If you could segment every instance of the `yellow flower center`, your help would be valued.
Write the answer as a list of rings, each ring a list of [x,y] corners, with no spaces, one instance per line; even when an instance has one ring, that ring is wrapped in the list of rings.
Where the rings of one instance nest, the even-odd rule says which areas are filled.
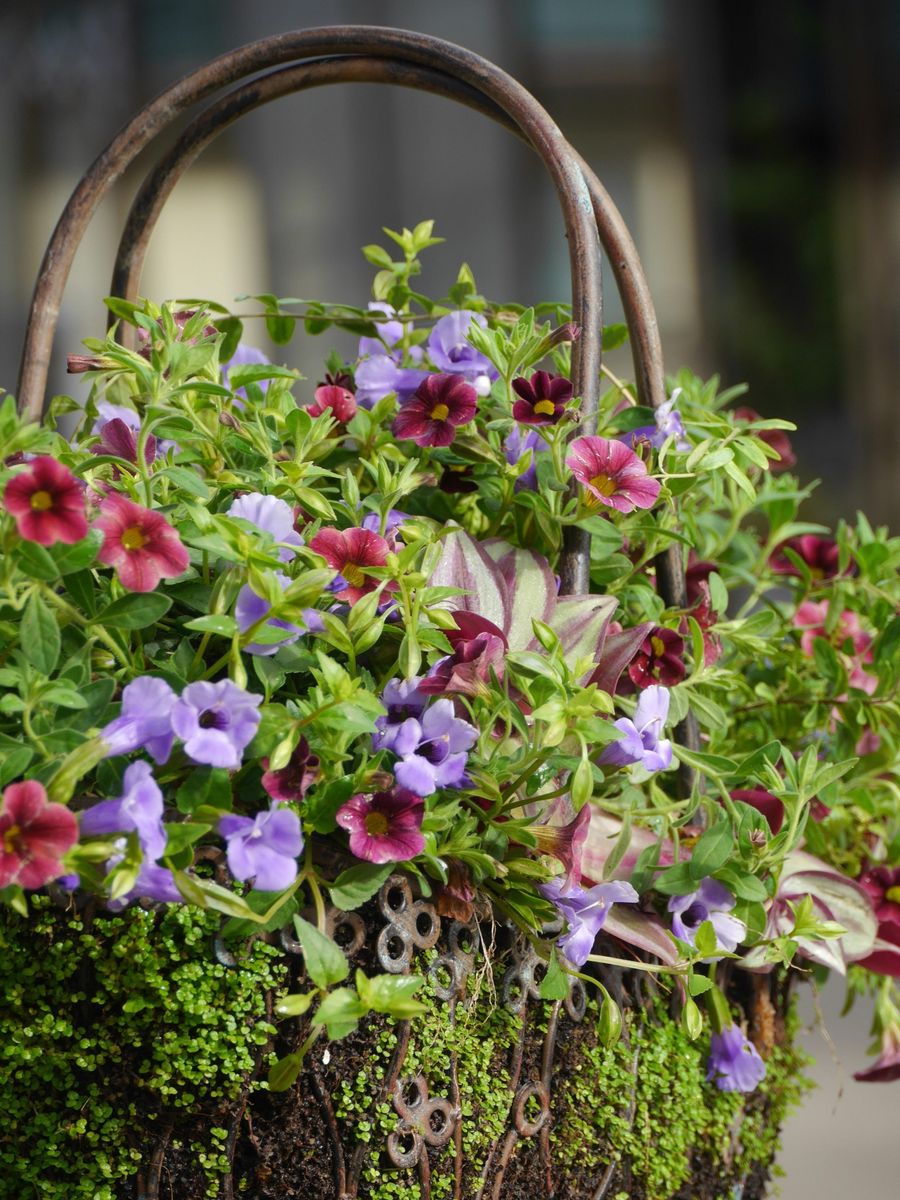
[[[533,410],[537,415],[553,415],[555,412],[555,406],[551,400],[547,399],[542,399],[536,403]]]
[[[431,419],[439,421],[443,421],[447,419],[449,413],[449,409],[447,405],[439,402],[433,409],[431,415]]]
[[[348,584],[353,587],[359,587],[363,585],[365,578],[365,572],[357,564],[348,563],[342,567],[340,573],[346,579]]]
[[[614,479],[605,474],[599,474],[591,478],[590,483],[592,487],[602,495],[607,496],[613,495],[617,490],[617,485]]]
[[[389,828],[389,824],[387,816],[380,812],[369,812],[366,816],[364,820],[366,831],[369,835],[380,836],[386,834]]]
[[[650,640],[652,649],[655,656],[662,657],[665,652],[665,645],[661,638],[657,636],[653,636]]]
[[[126,529],[123,533],[121,539],[121,543],[124,549],[131,551],[141,549],[148,543],[139,526],[133,526]]]
[[[18,853],[20,849],[18,839],[22,829],[17,825],[13,825],[5,832],[3,841],[4,851],[8,854]]]
[[[896,885],[887,889],[885,893],[885,899],[890,902],[900,904],[900,885]]]
[[[47,511],[53,506],[53,497],[47,490],[38,490],[31,495],[30,500],[30,505],[33,510],[40,511]]]

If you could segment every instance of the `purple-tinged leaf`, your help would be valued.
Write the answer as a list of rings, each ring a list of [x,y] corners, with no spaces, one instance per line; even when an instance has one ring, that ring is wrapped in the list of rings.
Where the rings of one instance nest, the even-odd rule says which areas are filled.
[[[508,626],[505,630],[511,650],[523,650],[535,647],[535,641],[532,624],[533,618],[552,625],[552,618],[556,604],[557,584],[547,560],[533,551],[514,547],[500,540],[492,539],[482,544],[484,550],[496,564],[506,588],[508,611]]]
[[[465,588],[465,594],[454,598],[450,606],[459,610],[473,612],[493,622],[508,636],[510,607],[506,584],[499,569],[480,543],[461,531],[450,535],[443,540],[441,557],[429,580],[429,586]]]
[[[604,877],[604,870],[606,862],[616,846],[622,827],[622,822],[594,808],[592,815],[582,859],[582,874],[585,879],[595,882],[601,881]],[[633,826],[628,848],[612,873],[612,878],[629,879],[635,867],[638,857],[644,849],[657,844],[657,836],[644,826]],[[661,871],[674,863],[673,846],[667,839],[662,845],[658,864]]]
[[[574,670],[579,662],[588,661],[594,665],[580,676],[579,683],[584,687],[592,676],[597,664],[602,661],[609,623],[618,603],[613,597],[598,596],[561,596],[548,623],[559,638],[567,665]]]
[[[597,667],[590,677],[589,682],[595,684],[610,695],[614,694],[617,682],[622,672],[632,660],[643,642],[653,627],[652,623],[643,623],[632,628],[607,635]]]

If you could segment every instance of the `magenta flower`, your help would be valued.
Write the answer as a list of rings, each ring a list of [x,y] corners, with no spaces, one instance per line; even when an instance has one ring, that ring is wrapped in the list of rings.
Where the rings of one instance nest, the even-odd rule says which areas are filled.
[[[705,877],[696,890],[688,894],[670,897],[667,910],[672,914],[672,929],[675,936],[694,946],[697,931],[704,922],[709,921],[715,932],[718,950],[731,953],[746,936],[747,930],[743,922],[729,914],[735,906],[735,899],[726,887],[712,877]]]
[[[519,398],[513,403],[512,414],[514,419],[521,424],[536,425],[549,425],[556,424],[564,414],[565,408],[572,398],[573,388],[571,381],[564,377],[552,375],[545,371],[538,370],[527,380],[523,377],[514,378],[511,385]]]
[[[84,512],[84,497],[81,485],[68,468],[50,456],[39,456],[30,461],[28,470],[20,472],[8,481],[4,491],[3,500],[6,508],[15,519],[19,535],[24,539],[45,546],[58,542],[73,544],[82,540],[88,533],[88,525]]]
[[[171,712],[176,700],[175,693],[165,681],[147,675],[134,680],[123,689],[120,715],[101,729],[100,737],[107,743],[109,756],[125,754],[144,748],[158,764],[166,763],[174,738],[171,726]]]
[[[313,418],[329,411],[333,417],[340,423],[345,424],[356,414],[357,404],[354,394],[346,388],[334,385],[323,385],[316,388],[314,403],[307,407],[307,411]]]
[[[624,766],[639,762],[650,772],[667,769],[672,762],[672,745],[670,741],[661,739],[662,729],[668,716],[670,699],[668,689],[652,684],[640,693],[633,719],[622,717],[613,723],[623,736],[605,747],[598,761],[602,764]]]
[[[582,967],[591,953],[597,936],[603,927],[614,903],[637,903],[640,898],[631,883],[623,881],[604,882],[586,890],[577,885],[566,886],[562,877],[557,877],[540,886],[539,891],[553,903],[567,924],[567,931],[558,939],[557,946],[574,967]]]
[[[78,825],[75,815],[64,805],[49,802],[43,785],[36,781],[29,780],[11,785],[4,791],[0,808],[0,889],[16,884],[26,889],[37,889],[65,874],[62,858],[78,841]]]
[[[253,880],[253,886],[260,891],[277,892],[289,887],[297,877],[297,858],[303,850],[303,838],[299,817],[289,809],[274,804],[270,809],[259,813],[253,818],[227,813],[219,820],[219,831],[225,839],[228,867],[235,879],[243,881]]]
[[[788,548],[806,564],[813,579],[819,580],[836,578],[841,573],[839,567],[839,548],[835,539],[806,534],[787,539],[774,550],[769,563],[772,570],[779,574],[799,576],[799,570],[784,552]],[[851,563],[843,574],[851,574],[854,569]]]
[[[260,719],[258,708],[263,696],[247,692],[228,679],[214,683],[200,681],[189,684],[173,708],[171,720],[173,731],[184,741],[186,754],[195,762],[217,767],[233,769],[240,765],[243,751],[255,735]]]
[[[305,738],[301,737],[286,766],[277,770],[269,770],[269,759],[263,759],[262,764],[265,770],[261,780],[262,787],[273,800],[285,802],[298,802],[302,800],[310,786],[316,781],[319,773],[319,758],[310,752],[309,746]]]
[[[342,531],[332,528],[323,528],[310,541],[309,548],[324,558],[328,565],[339,573],[347,585],[335,593],[337,598],[354,604],[363,596],[378,588],[379,581],[368,574],[367,568],[384,566],[391,548],[383,537],[366,529],[355,527]]]
[[[403,787],[397,787],[389,791],[378,792],[372,795],[358,794],[351,797],[336,813],[337,825],[349,832],[350,851],[357,857],[378,864],[410,859],[423,852],[425,843],[420,830],[424,813],[424,802],[422,797]]]
[[[119,580],[129,592],[148,592],[154,590],[161,579],[180,576],[190,565],[189,556],[177,532],[161,513],[140,506],[120,494],[112,493],[104,500],[100,508],[100,516],[93,525],[104,534],[104,540],[98,555],[99,561],[115,567]]]
[[[627,694],[658,684],[669,688],[684,680],[686,672],[684,660],[684,640],[679,634],[668,628],[657,626],[648,633],[627,669],[627,673],[620,679],[617,690],[621,694]]]
[[[706,1080],[713,1081],[720,1090],[729,1091],[752,1092],[765,1076],[766,1068],[756,1049],[736,1025],[731,1025],[721,1032],[712,1034]]]
[[[294,530],[294,514],[287,502],[277,497],[256,493],[248,493],[235,500],[226,512],[228,516],[246,521],[262,532],[270,534],[278,546],[277,555],[281,562],[291,562],[296,556],[296,548],[303,545],[303,538]]]
[[[99,802],[79,814],[81,834],[90,836],[136,831],[145,861],[152,863],[161,857],[166,847],[167,835],[162,821],[163,807],[162,793],[154,778],[149,764],[144,761],[136,761],[126,769],[123,779],[123,793],[119,798]]]
[[[575,439],[571,444],[566,463],[575,477],[587,490],[586,502],[590,504],[602,504],[625,514],[637,508],[647,509],[653,506],[659,496],[661,484],[648,475],[646,466],[637,455],[620,441],[592,436]]]
[[[782,801],[767,790],[762,788],[751,788],[749,789],[735,789],[730,792],[731,799],[747,804],[760,813],[766,820],[773,835],[777,834],[783,825],[784,815],[784,806]]]
[[[846,656],[849,685],[872,695],[877,688],[879,679],[864,669],[864,664],[871,664],[874,656],[871,650],[872,636],[863,631],[858,615],[849,609],[841,613],[834,631],[829,635],[825,628],[829,605],[827,599],[819,602],[805,601],[799,605],[793,619],[793,624],[803,630],[800,641],[803,652],[810,657],[814,657],[814,641],[820,637],[830,640],[833,645]]]
[[[860,961],[859,965],[877,973],[900,978],[900,868],[879,866],[869,868],[860,876],[858,881],[870,898],[878,923],[877,937],[872,952]]]
[[[429,374],[409,400],[401,406],[391,429],[398,438],[414,440],[419,446],[448,446],[453,441],[457,427],[467,424],[473,419],[477,408],[477,393],[460,375],[445,374]]]

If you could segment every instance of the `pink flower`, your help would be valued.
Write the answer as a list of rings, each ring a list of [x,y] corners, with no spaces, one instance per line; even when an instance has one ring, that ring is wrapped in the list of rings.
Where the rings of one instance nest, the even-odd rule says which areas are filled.
[[[28,469],[14,476],[7,484],[3,496],[5,507],[15,519],[19,534],[22,538],[46,546],[59,542],[70,544],[77,543],[87,535],[89,527],[84,514],[84,498],[81,486],[70,470],[50,456],[41,456],[32,460]]]
[[[332,416],[340,423],[346,423],[355,415],[357,408],[356,398],[353,393],[345,387],[331,384],[317,387],[313,404],[307,407],[308,412],[313,418],[330,410]]]
[[[445,373],[429,374],[399,411],[392,426],[394,434],[400,439],[411,439],[421,446],[448,446],[453,441],[457,427],[467,424],[474,418],[477,408],[477,392],[461,375]]]
[[[361,528],[352,528],[342,531],[331,528],[324,528],[309,542],[309,548],[324,558],[328,564],[341,575],[348,585],[335,592],[336,597],[354,604],[363,596],[375,590],[379,581],[367,574],[366,567],[384,567],[390,548],[387,541],[377,533]]]
[[[589,504],[599,503],[625,513],[631,512],[636,508],[648,509],[653,506],[659,495],[661,484],[648,474],[646,466],[634,452],[618,440],[589,436],[572,441],[566,463],[575,477],[586,489],[589,495],[586,499]]]
[[[401,786],[372,795],[358,794],[351,797],[336,813],[336,823],[350,833],[350,850],[357,857],[377,864],[410,859],[423,852],[425,843],[420,830],[424,813],[424,799]]]
[[[801,648],[807,656],[813,657],[815,640],[821,637],[830,640],[837,650],[843,652],[847,661],[849,685],[872,695],[877,688],[878,678],[866,671],[863,665],[873,662],[873,655],[871,650],[872,636],[862,629],[858,615],[850,610],[843,610],[831,635],[826,633],[825,626],[829,605],[827,599],[819,602],[805,601],[799,605],[792,623],[803,630],[801,637]]]
[[[98,555],[100,561],[116,568],[120,582],[129,592],[146,592],[154,590],[161,578],[172,578],[181,574],[189,567],[189,556],[177,532],[160,513],[141,507],[117,492],[106,497],[100,508],[101,515],[93,525],[104,534],[104,541]]]
[[[572,399],[573,386],[570,380],[561,376],[554,376],[545,371],[535,371],[529,381],[523,377],[514,378],[511,385],[519,398],[513,403],[512,414],[514,419],[521,424],[538,425],[549,425],[556,424],[564,414],[566,404]]]
[[[64,874],[62,857],[78,841],[78,824],[75,815],[64,805],[48,802],[44,787],[36,781],[26,781],[9,786],[3,794],[0,810],[0,888],[16,884],[29,889],[39,888]]]

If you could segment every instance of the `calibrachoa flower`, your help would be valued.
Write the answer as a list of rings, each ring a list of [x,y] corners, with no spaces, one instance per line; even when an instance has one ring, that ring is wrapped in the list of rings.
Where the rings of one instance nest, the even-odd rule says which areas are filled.
[[[277,770],[269,770],[269,759],[263,758],[262,765],[265,769],[261,779],[262,787],[273,800],[285,802],[297,802],[302,800],[310,786],[316,781],[319,773],[319,758],[310,752],[309,746],[305,738],[301,737],[286,766]]]
[[[419,683],[419,691],[427,695],[463,694],[473,696],[488,695],[492,672],[499,678],[503,678],[505,657],[508,647],[508,640],[502,631],[492,622],[473,613],[454,610],[451,614],[456,624],[456,630],[443,630],[453,649],[452,654],[439,660]]]
[[[398,784],[421,796],[430,795],[439,788],[462,786],[466,779],[467,752],[477,739],[478,731],[471,724],[454,716],[452,700],[440,699],[426,710],[419,720],[411,719],[403,724],[395,737],[393,749],[402,758],[393,768]]]
[[[859,965],[881,974],[900,977],[900,868],[880,866],[870,868],[863,872],[858,881],[870,898],[878,921],[878,934],[873,952],[860,961]]]
[[[568,929],[558,940],[557,945],[571,964],[576,967],[584,966],[591,952],[597,936],[603,927],[614,903],[636,903],[640,898],[631,883],[623,881],[612,881],[598,884],[588,890],[576,886],[566,886],[562,877],[557,877],[540,886],[541,893],[553,903],[567,923]]]
[[[78,841],[78,825],[75,815],[64,805],[49,802],[43,785],[30,780],[10,785],[4,792],[0,809],[0,889],[16,884],[24,888],[37,889],[64,874],[62,858]]]
[[[622,694],[645,689],[655,684],[671,687],[682,681],[686,673],[684,658],[684,640],[679,634],[668,628],[656,626],[645,638],[638,652],[619,681],[617,691]]]
[[[706,1079],[715,1083],[720,1090],[729,1091],[752,1092],[765,1076],[766,1068],[756,1049],[737,1025],[732,1025],[711,1036],[710,1052]]]
[[[498,373],[491,361],[474,348],[468,340],[468,331],[473,321],[483,328],[487,323],[485,316],[466,310],[448,314],[437,321],[431,331],[428,341],[428,354],[439,371],[461,376],[475,386],[477,394],[483,396],[489,394],[491,382],[498,377]]]
[[[767,790],[762,788],[752,788],[750,789],[737,789],[730,792],[731,799],[745,803],[758,811],[766,820],[773,835],[777,834],[782,826],[784,818],[784,806],[782,801]]]
[[[160,579],[177,577],[187,570],[191,560],[177,532],[161,513],[142,507],[118,493],[112,493],[104,500],[94,527],[103,533],[104,541],[98,553],[99,561],[114,566],[122,586],[133,592],[148,592],[155,589]]]
[[[303,628],[279,618],[273,618],[266,622],[265,628],[284,630],[284,636],[274,643],[262,642],[252,642],[243,647],[246,652],[259,656],[272,656],[281,648],[294,642],[305,632],[321,632],[324,628],[324,623],[316,608],[305,608],[303,612],[304,624]],[[244,585],[238,594],[235,604],[234,614],[239,630],[243,633],[260,622],[272,608],[267,599],[258,595],[250,585]],[[292,581],[280,571],[274,574],[283,591]]]
[[[6,485],[3,497],[5,507],[15,519],[19,535],[24,539],[46,546],[58,542],[73,544],[83,539],[88,533],[88,524],[85,516],[82,486],[69,469],[50,456],[39,456],[30,461],[28,469],[14,476]]]
[[[790,439],[786,431],[775,429],[754,431],[754,435],[774,450],[779,456],[776,460],[770,460],[770,469],[774,472],[784,471],[793,468],[797,462]],[[762,419],[759,413],[747,406],[741,406],[733,410],[732,416],[740,421],[754,422]]]
[[[100,735],[108,747],[108,755],[120,755],[144,748],[158,764],[166,763],[174,738],[171,726],[171,712],[176,700],[175,693],[165,681],[145,675],[133,681],[123,689],[120,715],[102,729]]]
[[[153,863],[164,853],[167,837],[162,821],[163,796],[148,763],[138,760],[126,768],[123,779],[123,792],[119,798],[100,802],[78,814],[81,834],[89,836],[136,831],[146,861]]]
[[[814,642],[819,637],[827,638],[840,650],[849,656],[848,684],[871,695],[878,688],[878,678],[866,671],[863,665],[873,662],[873,655],[870,648],[873,638],[862,629],[858,615],[850,610],[845,610],[840,614],[834,631],[829,635],[825,628],[830,602],[824,600],[820,602],[805,601],[799,605],[793,619],[793,624],[803,630],[800,641],[803,653],[814,658]]]
[[[132,425],[117,417],[103,422],[99,444],[93,447],[94,453],[112,455],[137,464],[138,450],[138,433]],[[155,437],[151,435],[145,440],[144,453],[145,466],[151,464],[156,458],[157,446]],[[118,468],[115,473],[118,479]]]
[[[303,546],[303,538],[294,530],[294,514],[287,502],[277,497],[256,493],[249,493],[235,500],[226,512],[228,516],[242,519],[253,525],[258,529],[271,535],[275,542],[279,543],[277,555],[281,562],[291,562],[296,556],[295,547]]]
[[[355,794],[336,813],[337,824],[350,833],[350,850],[356,857],[378,864],[411,859],[424,851],[424,838],[420,831],[424,812],[424,801],[421,796],[403,787],[398,787],[388,791],[378,792],[372,795]]]
[[[545,371],[540,370],[533,373],[530,379],[520,377],[514,378],[511,385],[519,398],[513,403],[512,412],[513,418],[519,423],[533,425],[549,425],[556,424],[564,414],[565,408],[572,397],[573,389],[571,381],[564,377],[552,375]]]
[[[769,565],[775,573],[799,577],[800,571],[783,551],[789,550],[796,554],[807,567],[813,579],[819,580],[836,578],[840,574],[839,561],[840,550],[835,539],[806,534],[787,539],[777,547],[770,558]],[[851,563],[844,573],[851,574],[854,569]]]
[[[661,486],[658,481],[649,476],[646,466],[637,455],[620,441],[593,436],[575,439],[570,445],[566,463],[575,477],[589,493],[588,503],[599,503],[626,514],[637,508],[648,509],[657,501]]]
[[[355,527],[342,531],[332,528],[321,529],[309,543],[309,548],[324,558],[330,567],[339,572],[347,585],[335,593],[337,598],[354,604],[363,596],[378,588],[379,581],[367,573],[367,568],[384,566],[391,548],[385,538],[366,529]]]
[[[715,932],[718,948],[723,951],[733,952],[746,935],[746,927],[743,922],[729,914],[735,905],[735,899],[726,887],[712,877],[705,877],[696,890],[686,895],[670,897],[667,910],[672,914],[672,929],[676,937],[695,946],[696,932],[705,921],[709,921]]]
[[[599,759],[600,764],[623,766],[639,762],[650,772],[667,769],[672,762],[672,745],[670,741],[661,739],[662,729],[668,716],[670,697],[667,688],[652,684],[641,692],[633,718],[620,718],[613,723],[623,735],[620,739],[606,746]]]
[[[453,441],[457,427],[467,424],[473,419],[477,408],[477,395],[474,388],[459,375],[443,374],[429,374],[410,399],[403,403],[391,428],[398,438],[414,440],[418,446],[448,446]]]
[[[297,858],[303,850],[303,837],[299,818],[292,810],[274,804],[270,809],[259,813],[253,819],[235,814],[226,814],[219,820],[219,831],[225,839],[228,868],[233,876],[240,881],[253,880],[253,886],[258,890],[270,892],[280,891],[290,886],[297,877]]]
[[[353,393],[345,388],[334,385],[323,385],[316,388],[314,403],[307,407],[307,412],[314,417],[329,412],[339,423],[346,423],[355,415],[357,408],[356,398]]]
[[[228,679],[213,683],[202,681],[188,684],[172,711],[172,728],[185,744],[185,751],[194,762],[231,769],[240,766],[243,751],[255,735],[260,719],[258,708],[263,696],[247,692]]]

